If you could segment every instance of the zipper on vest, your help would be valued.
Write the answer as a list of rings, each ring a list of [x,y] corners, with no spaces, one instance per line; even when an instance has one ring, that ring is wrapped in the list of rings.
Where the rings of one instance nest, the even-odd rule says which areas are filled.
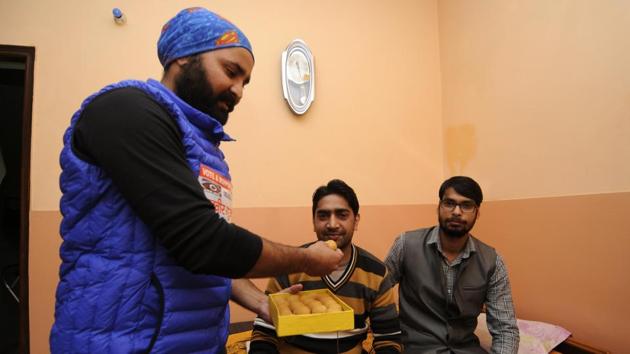
[[[152,273],[151,278],[151,283],[154,284],[158,292],[159,302],[159,310],[157,320],[157,325],[154,333],[152,337],[148,348],[146,352],[147,354],[150,353],[157,340],[159,336],[162,324],[164,312],[165,304],[164,295],[164,291],[162,286],[160,282],[155,273]]]

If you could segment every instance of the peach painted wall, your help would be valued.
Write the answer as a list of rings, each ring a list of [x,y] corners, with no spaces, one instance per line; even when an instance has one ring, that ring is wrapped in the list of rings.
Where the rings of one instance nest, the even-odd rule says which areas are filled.
[[[481,1],[447,0],[438,2],[439,16],[445,148],[445,175],[464,173],[476,176],[484,183],[490,199],[510,199],[619,192],[630,191],[630,143],[630,35],[630,2],[577,0],[569,1],[532,0],[528,1],[485,0]]]
[[[627,352],[628,347],[630,282],[626,273],[630,266],[625,250],[630,246],[630,236],[624,222],[630,203],[630,143],[630,21],[630,1],[519,1],[489,0],[479,1],[445,0],[438,2],[442,80],[442,104],[445,150],[444,161],[445,175],[465,174],[477,177],[488,200],[476,232],[504,253],[510,270],[518,314],[524,318],[545,320],[563,325],[578,337],[619,353]]]
[[[59,211],[32,211],[30,217],[29,262],[29,307],[30,353],[37,354],[50,352],[48,341],[54,318],[55,298],[55,293],[59,277],[59,248],[61,241],[58,230],[62,218]]]
[[[583,196],[542,198],[483,202],[481,216],[474,230],[476,236],[494,246],[504,257],[509,271],[518,318],[554,323],[569,329],[577,339],[617,353],[624,353],[629,343],[626,337],[630,327],[627,323],[627,316],[630,312],[630,283],[626,274],[630,266],[630,258],[625,254],[630,247],[625,215],[630,208],[630,193],[613,193]],[[362,219],[354,241],[380,258],[384,258],[395,237],[402,231],[436,224],[436,205],[427,204],[420,206],[362,206]],[[237,211],[238,222],[250,226],[254,230],[269,234],[285,243],[303,243],[314,239],[309,208],[243,208]],[[232,303],[232,322],[252,320],[255,315]],[[255,280],[256,285],[264,289],[267,280]]]
[[[630,312],[630,282],[627,273],[630,268],[630,258],[627,254],[630,244],[627,223],[627,214],[630,209],[630,192],[581,196],[542,198],[489,202],[482,206],[482,213],[475,230],[475,234],[498,249],[507,262],[517,314],[520,318],[554,323],[570,330],[576,338],[619,354],[627,353],[630,346],[628,316]]]
[[[384,2],[318,0],[316,7],[312,2],[276,0],[255,2],[242,0],[222,1],[172,1],[156,3],[148,0],[120,1],[78,1],[27,0],[0,2],[0,43],[36,47],[32,140],[31,217],[29,271],[31,334],[32,353],[45,353],[54,309],[54,291],[58,276],[59,216],[58,158],[63,133],[71,116],[85,97],[109,83],[128,78],[159,78],[161,74],[155,47],[161,26],[181,8],[205,5],[238,24],[254,45],[256,65],[244,99],[232,116],[227,131],[239,141],[224,146],[236,187],[234,200],[237,216],[239,208],[281,210],[285,207],[306,208],[314,187],[334,177],[344,178],[358,190],[364,205],[418,205],[433,199],[433,186],[443,177],[437,6],[436,0]],[[314,52],[316,68],[316,100],[307,115],[297,117],[290,113],[282,97],[280,82],[280,56],[289,41],[298,37],[304,39]],[[119,27],[111,20],[112,7],[121,7],[127,17],[127,24]],[[278,234],[271,228],[258,230],[272,240],[291,242],[287,234]],[[250,219],[243,219],[246,227]]]

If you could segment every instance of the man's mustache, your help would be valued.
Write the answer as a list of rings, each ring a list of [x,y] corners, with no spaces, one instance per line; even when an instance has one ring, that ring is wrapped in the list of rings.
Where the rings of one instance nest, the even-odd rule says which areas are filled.
[[[231,112],[234,108],[238,101],[237,97],[231,92],[229,91],[225,91],[219,95],[216,99],[216,101],[222,101],[226,103],[228,107],[228,111]]]

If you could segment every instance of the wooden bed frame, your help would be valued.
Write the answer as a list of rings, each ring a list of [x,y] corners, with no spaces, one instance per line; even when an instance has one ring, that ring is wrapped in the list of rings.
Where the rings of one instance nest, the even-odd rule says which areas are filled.
[[[570,337],[558,345],[551,353],[572,354],[612,354],[609,351],[593,347]]]

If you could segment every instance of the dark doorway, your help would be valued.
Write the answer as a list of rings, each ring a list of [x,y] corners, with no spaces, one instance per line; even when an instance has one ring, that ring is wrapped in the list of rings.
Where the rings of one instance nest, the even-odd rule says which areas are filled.
[[[28,254],[30,194],[30,162],[33,74],[34,57],[35,51],[33,47],[27,47],[0,45],[0,276],[0,354],[29,353],[28,294]]]

